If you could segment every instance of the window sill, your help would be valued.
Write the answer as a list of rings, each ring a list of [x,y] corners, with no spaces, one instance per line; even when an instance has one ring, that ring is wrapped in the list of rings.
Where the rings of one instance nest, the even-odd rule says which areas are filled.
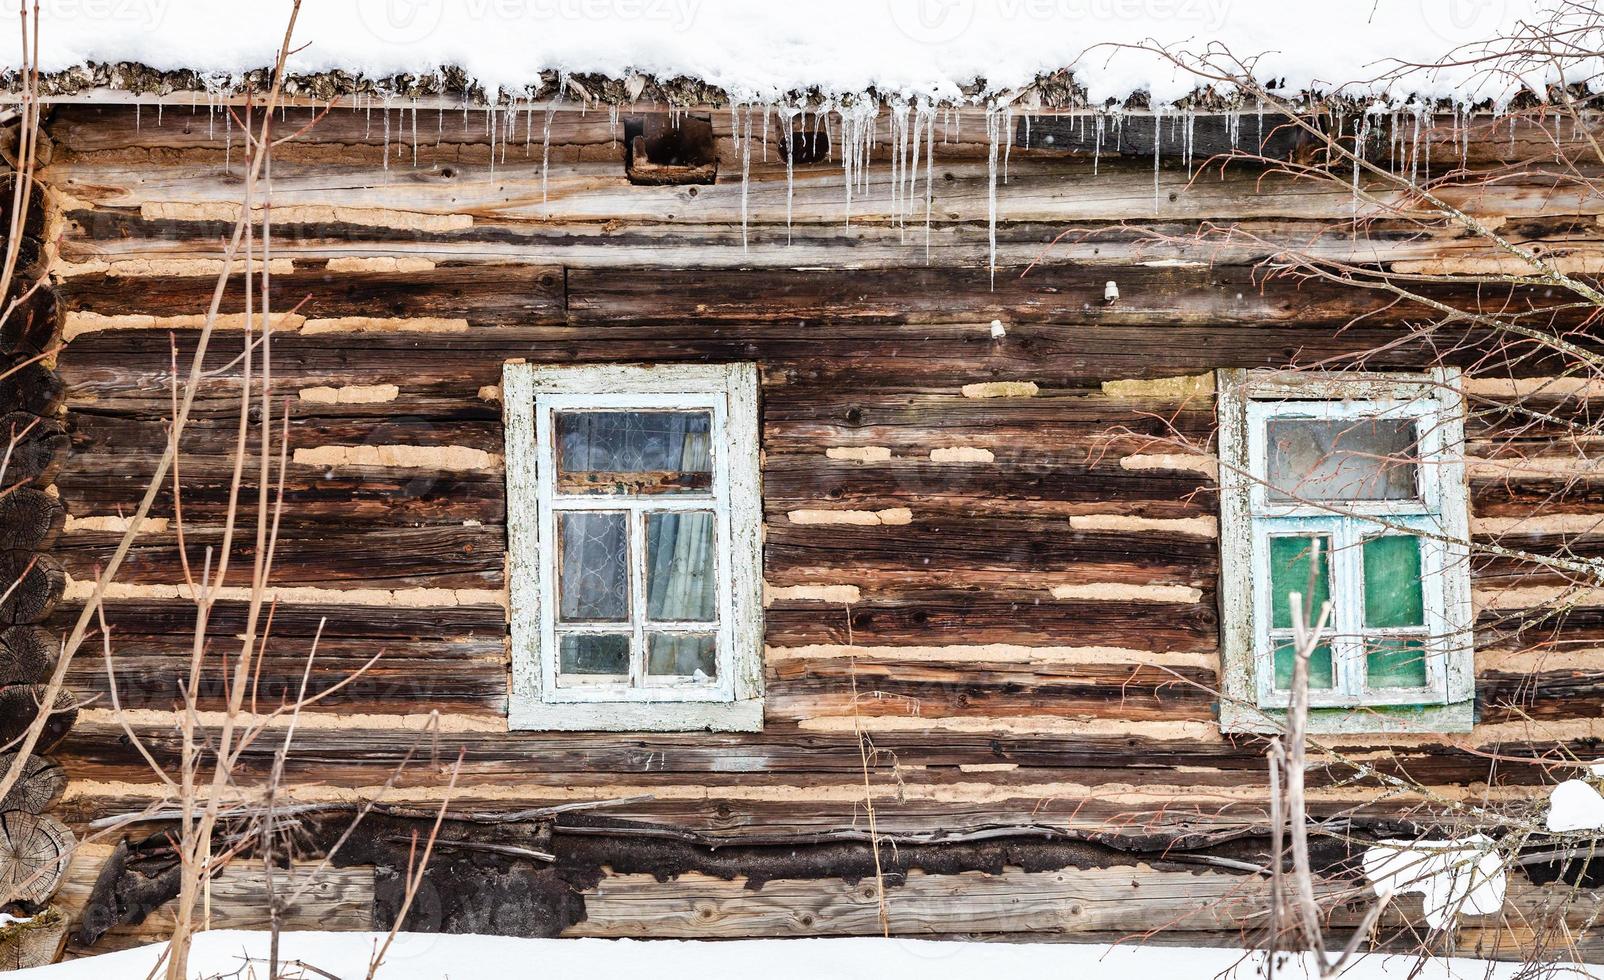
[[[713,732],[761,732],[763,725],[763,698],[729,702],[618,702],[554,703],[514,701],[509,712],[508,729],[514,731],[674,732],[706,731]]]
[[[1470,732],[1474,723],[1474,700],[1426,706],[1384,706],[1361,708],[1334,708],[1312,709],[1309,716],[1308,733],[1312,735],[1335,734],[1440,734]],[[1286,712],[1262,709],[1248,705],[1221,703],[1221,730],[1226,733],[1284,734]]]

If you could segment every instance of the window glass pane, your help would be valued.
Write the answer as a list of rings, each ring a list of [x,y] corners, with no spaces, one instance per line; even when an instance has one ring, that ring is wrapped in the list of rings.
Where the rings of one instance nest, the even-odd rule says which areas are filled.
[[[660,494],[709,491],[713,482],[710,449],[711,413],[674,411],[583,411],[556,414],[557,488],[560,493]]]
[[[702,681],[716,678],[716,636],[709,633],[654,633],[649,635],[648,646],[647,674],[652,677],[692,677]]]
[[[1308,625],[1312,627],[1317,620],[1323,604],[1330,599],[1330,538],[1324,535],[1290,535],[1270,537],[1270,553],[1272,600],[1272,629],[1291,629],[1293,624],[1289,595],[1294,592],[1302,595]],[[1316,548],[1319,556],[1318,567],[1314,563]]]
[[[559,618],[566,621],[623,621],[629,618],[628,534],[625,514],[614,512],[570,512],[557,513],[561,553],[559,568]]]
[[[1420,626],[1424,624],[1420,542],[1418,537],[1407,535],[1385,535],[1365,539],[1363,543],[1364,595],[1364,626],[1382,628]]]
[[[1328,690],[1334,687],[1332,652],[1328,645],[1319,645],[1312,650],[1309,657],[1309,689],[1314,690]],[[1296,645],[1289,640],[1278,644],[1274,651],[1274,687],[1279,690],[1291,690]]]
[[[630,660],[630,636],[625,634],[566,633],[560,636],[559,671],[564,674],[597,675],[628,675]]]
[[[1416,497],[1416,440],[1414,419],[1367,418],[1328,420],[1277,418],[1267,422],[1267,496],[1270,501],[1317,500],[1385,500],[1408,499]]]
[[[1372,689],[1387,688],[1418,688],[1427,686],[1426,647],[1422,639],[1387,639],[1370,642],[1367,652],[1367,686]]]
[[[660,512],[647,514],[647,567],[648,619],[660,621],[712,622],[716,617],[716,584],[715,521],[713,512],[695,511],[691,512]]]

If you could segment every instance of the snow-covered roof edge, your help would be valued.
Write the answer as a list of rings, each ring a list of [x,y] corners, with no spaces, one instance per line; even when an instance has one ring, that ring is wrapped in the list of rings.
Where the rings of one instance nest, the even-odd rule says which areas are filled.
[[[845,105],[866,101],[976,105],[1020,102],[1058,108],[1146,106],[1230,107],[1237,100],[1230,78],[1240,73],[1277,82],[1286,98],[1402,104],[1415,100],[1500,106],[1524,92],[1540,94],[1561,75],[1539,61],[1516,72],[1493,72],[1474,60],[1561,17],[1553,0],[1507,0],[1466,6],[1453,0],[1335,4],[1305,0],[1146,0],[1134,4],[1037,0],[813,0],[801,5],[766,0],[350,0],[301,6],[289,65],[292,94],[311,99],[444,97],[481,104],[556,98],[618,104],[646,100],[678,105]],[[117,4],[117,16],[92,16],[79,0],[42,0],[40,58],[47,94],[60,97],[93,90],[136,98],[182,91],[234,92],[264,88],[288,19],[287,1],[161,0]],[[16,53],[0,41],[0,73],[16,64]],[[1563,78],[1598,77],[1596,67]]]
[[[283,90],[292,100],[322,103],[345,100],[426,100],[476,106],[528,102],[571,102],[576,109],[591,105],[669,106],[687,109],[725,108],[732,105],[763,104],[818,108],[927,101],[933,105],[1120,112],[1153,108],[1154,101],[1148,90],[1134,90],[1119,100],[1094,101],[1068,68],[1044,73],[1023,87],[997,92],[980,77],[960,86],[958,97],[913,96],[868,90],[844,94],[815,87],[764,99],[735,94],[719,86],[686,76],[666,78],[634,73],[622,76],[588,73],[571,75],[548,69],[520,92],[490,91],[458,66],[444,66],[433,71],[377,77],[341,70],[287,73]],[[161,70],[139,63],[85,64],[39,76],[40,93],[45,100],[132,103],[202,94],[221,100],[266,91],[273,79],[270,66],[226,74],[185,69]],[[1400,87],[1384,98],[1371,91],[1349,91],[1342,87],[1292,91],[1272,80],[1264,84],[1273,95],[1299,108],[1402,106],[1506,109],[1508,105],[1548,100],[1552,90],[1524,89],[1516,95],[1476,100]],[[1202,84],[1181,97],[1161,102],[1162,107],[1224,112],[1256,109],[1253,99],[1234,91],[1221,92]],[[21,77],[14,71],[0,71],[0,91],[13,96],[21,90]]]

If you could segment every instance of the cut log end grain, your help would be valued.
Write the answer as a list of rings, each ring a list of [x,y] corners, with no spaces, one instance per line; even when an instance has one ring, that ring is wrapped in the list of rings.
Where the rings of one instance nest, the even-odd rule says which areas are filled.
[[[8,596],[0,601],[0,622],[9,625],[36,623],[48,617],[65,589],[65,575],[58,562],[48,555],[0,552],[0,582],[8,589],[15,583]]]
[[[18,810],[0,813],[0,903],[22,902],[37,905],[48,901],[60,887],[76,843],[74,836],[67,827],[50,817]]]
[[[24,735],[39,712],[46,688],[42,685],[12,685],[0,689],[0,746],[7,746]],[[48,752],[62,741],[77,719],[78,708],[76,700],[70,693],[62,691],[58,695],[34,749],[38,753]]]
[[[45,491],[32,487],[17,487],[0,499],[0,548],[7,550],[48,550],[65,524],[65,509],[58,498]],[[0,446],[4,445],[10,431],[8,423],[17,413],[0,418]],[[39,443],[33,436],[43,437],[44,428],[37,428],[30,431],[26,440],[28,446],[38,449]],[[7,467],[8,482],[15,482],[29,475],[22,470],[14,471]],[[60,423],[50,421],[48,427],[59,432]],[[46,465],[52,467],[56,464],[50,460]]]
[[[51,906],[29,918],[12,922],[0,927],[0,972],[44,966],[54,963],[61,956],[68,933],[69,918],[58,906]]]
[[[0,812],[19,810],[35,814],[43,813],[59,799],[67,783],[66,769],[55,760],[45,756],[33,755],[26,760],[21,776],[0,802]],[[0,778],[9,771],[16,758],[16,752],[0,753]]]
[[[47,631],[33,626],[15,626],[0,631],[0,687],[18,684],[43,684],[53,672],[57,662],[57,639]]]

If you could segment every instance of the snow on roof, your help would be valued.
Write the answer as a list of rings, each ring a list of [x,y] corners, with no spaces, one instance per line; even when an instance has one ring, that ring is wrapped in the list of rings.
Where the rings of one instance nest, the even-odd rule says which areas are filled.
[[[1257,57],[1256,78],[1282,78],[1286,89],[1399,100],[1413,96],[1499,103],[1514,93],[1510,85],[1467,66],[1417,73],[1402,82],[1376,79],[1399,64],[1433,63],[1539,16],[1556,0],[1033,0],[343,0],[317,0],[302,6],[290,71],[302,76],[335,70],[372,79],[435,73],[452,66],[489,93],[525,97],[541,90],[543,71],[614,78],[690,79],[714,87],[732,101],[775,103],[805,92],[836,99],[870,91],[881,97],[967,102],[1023,88],[1043,76],[1068,70],[1094,106],[1146,91],[1157,102],[1173,102],[1198,89],[1200,80],[1149,51],[1133,51],[1123,45],[1176,46],[1195,52],[1217,44],[1241,58]],[[42,69],[116,82],[117,74],[84,76],[82,66],[133,63],[161,72],[188,70],[228,81],[273,62],[290,4],[265,0],[43,0]],[[4,65],[15,65],[16,53],[5,44]]]

